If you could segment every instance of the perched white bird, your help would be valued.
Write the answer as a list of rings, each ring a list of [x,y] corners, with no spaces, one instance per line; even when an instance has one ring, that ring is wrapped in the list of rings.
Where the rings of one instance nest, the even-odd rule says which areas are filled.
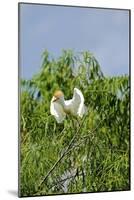
[[[82,93],[79,89],[75,88],[74,89],[73,98],[69,100],[66,100],[65,101],[63,92],[59,90],[54,93],[54,95],[51,100],[50,111],[50,112],[55,118],[58,123],[62,123],[62,122],[65,118],[67,114],[70,114],[74,116],[78,116],[82,118],[86,111],[86,106],[84,104],[84,98]]]

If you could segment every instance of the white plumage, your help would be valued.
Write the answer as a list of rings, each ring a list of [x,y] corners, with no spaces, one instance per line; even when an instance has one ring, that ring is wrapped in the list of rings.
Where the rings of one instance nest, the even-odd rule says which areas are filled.
[[[74,89],[73,98],[69,100],[65,100],[64,97],[64,93],[63,95],[62,91],[57,91],[55,92],[53,97],[51,101],[50,108],[50,112],[55,118],[58,123],[62,123],[65,118],[67,114],[70,114],[74,116],[78,116],[82,118],[86,111],[86,106],[84,104],[84,98],[82,93],[79,89],[75,88]]]

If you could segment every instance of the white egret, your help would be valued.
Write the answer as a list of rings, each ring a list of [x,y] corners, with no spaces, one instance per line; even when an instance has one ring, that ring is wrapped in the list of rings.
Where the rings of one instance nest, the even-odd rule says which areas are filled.
[[[79,89],[75,88],[74,89],[73,98],[69,100],[66,100],[65,101],[63,92],[59,90],[54,93],[54,95],[51,100],[50,108],[50,112],[55,118],[58,123],[62,123],[64,119],[65,119],[67,114],[72,114],[70,115],[82,118],[86,111],[86,106],[84,104],[84,98],[82,93]]]

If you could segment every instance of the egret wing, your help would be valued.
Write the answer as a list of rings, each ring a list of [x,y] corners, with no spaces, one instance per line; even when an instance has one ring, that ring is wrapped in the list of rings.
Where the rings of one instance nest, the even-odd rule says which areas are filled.
[[[50,109],[50,113],[54,116],[57,122],[60,123],[65,119],[66,115],[66,114],[63,109],[61,105],[58,103],[51,101]]]
[[[74,87],[74,92],[72,100],[72,107],[74,111],[74,114],[75,112],[78,116],[82,117],[85,112],[84,98],[82,93],[79,89],[75,88]]]

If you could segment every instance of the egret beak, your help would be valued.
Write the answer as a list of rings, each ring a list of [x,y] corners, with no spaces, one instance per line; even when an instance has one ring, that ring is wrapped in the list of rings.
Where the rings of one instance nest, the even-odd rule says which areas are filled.
[[[53,97],[53,102],[57,101],[59,98],[57,97]]]

